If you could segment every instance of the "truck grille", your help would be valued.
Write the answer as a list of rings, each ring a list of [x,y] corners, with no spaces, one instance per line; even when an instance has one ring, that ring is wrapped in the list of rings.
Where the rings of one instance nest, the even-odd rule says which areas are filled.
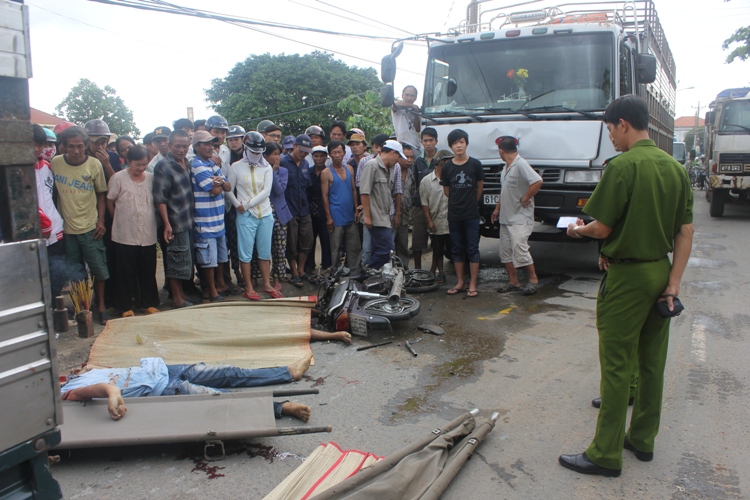
[[[486,194],[496,194],[500,192],[501,178],[501,172],[493,171],[500,167],[498,166],[492,166],[490,167],[484,167],[485,178],[484,185],[484,190]],[[562,182],[562,170],[557,168],[542,168],[534,170],[542,177],[544,183],[557,183]]]
[[[750,153],[721,153],[719,156],[719,163],[732,163],[743,164],[750,163]]]
[[[536,169],[537,173],[542,177],[544,183],[560,182],[561,178],[561,169]]]

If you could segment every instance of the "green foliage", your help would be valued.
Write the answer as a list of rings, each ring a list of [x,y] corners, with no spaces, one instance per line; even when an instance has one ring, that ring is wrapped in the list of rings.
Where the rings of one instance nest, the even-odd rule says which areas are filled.
[[[110,132],[119,135],[130,135],[138,139],[140,132],[134,123],[132,111],[127,107],[122,99],[116,95],[116,90],[107,85],[102,89],[93,82],[87,79],[81,79],[70,91],[66,97],[56,108],[57,113],[74,123],[83,124],[92,119],[101,119],[108,125]]]
[[[739,28],[727,39],[723,42],[722,47],[724,50],[728,50],[733,43],[739,43],[740,45],[732,50],[727,57],[726,62],[731,63],[737,58],[743,61],[747,60],[750,56],[750,26],[748,26]]]
[[[371,138],[378,134],[385,133],[390,134],[393,130],[390,109],[381,107],[379,93],[373,91],[369,91],[363,95],[354,95],[340,101],[337,106],[342,113],[351,113],[346,119],[347,129],[358,128],[363,130],[367,138]]]
[[[281,128],[284,135],[302,133],[310,125],[329,126],[332,121],[339,119],[346,120],[352,113],[347,109],[337,108],[336,103],[279,116],[272,116],[324,104],[368,91],[379,87],[380,83],[375,69],[351,67],[329,54],[317,51],[306,55],[293,54],[273,56],[269,54],[252,55],[235,66],[225,78],[213,80],[210,88],[206,90],[207,99],[218,113],[227,118],[230,124],[240,124],[253,131],[261,118],[268,117]]]

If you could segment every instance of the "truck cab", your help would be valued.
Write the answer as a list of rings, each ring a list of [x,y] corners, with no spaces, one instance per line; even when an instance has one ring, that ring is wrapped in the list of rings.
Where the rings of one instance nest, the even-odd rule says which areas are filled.
[[[519,139],[519,152],[542,177],[543,186],[535,198],[535,218],[538,223],[532,238],[538,240],[569,241],[563,230],[555,228],[560,217],[583,217],[582,210],[600,179],[607,160],[616,155],[602,119],[605,109],[616,98],[630,93],[646,96],[652,116],[650,131],[659,146],[671,153],[675,94],[674,63],[651,1],[619,3],[617,7],[585,2],[521,12],[486,8],[482,14],[495,15],[486,22],[480,15],[473,24],[468,22],[451,33],[428,38],[429,51],[423,102],[422,123],[439,131],[438,149],[447,149],[447,135],[452,129],[461,128],[469,134],[468,154],[482,162],[486,176],[481,201],[481,232],[483,236],[499,237],[499,226],[491,222],[491,214],[500,195],[503,164],[494,141],[505,134]],[[527,4],[514,4],[520,10]]]
[[[709,105],[710,110],[706,115],[706,136],[709,142],[706,149],[708,156],[708,181],[707,199],[710,204],[710,216],[715,217],[722,217],[727,199],[733,195],[739,201],[750,202],[750,88],[725,89],[718,94],[716,100]]]

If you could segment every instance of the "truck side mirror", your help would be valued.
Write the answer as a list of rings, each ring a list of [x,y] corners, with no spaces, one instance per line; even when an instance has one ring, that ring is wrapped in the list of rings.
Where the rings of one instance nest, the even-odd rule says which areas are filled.
[[[395,98],[394,97],[394,92],[392,84],[388,83],[380,89],[380,103],[382,107],[389,107],[393,106]]]
[[[710,111],[706,113],[705,118],[705,124],[708,125],[713,125],[715,117],[715,113],[714,111]]]
[[[656,57],[650,54],[641,53],[636,55],[637,83],[644,84],[653,83],[656,78]]]
[[[382,58],[381,63],[381,80],[385,83],[392,83],[395,81],[396,67],[397,69],[396,58],[399,56],[403,49],[403,41],[393,45],[390,54]]]

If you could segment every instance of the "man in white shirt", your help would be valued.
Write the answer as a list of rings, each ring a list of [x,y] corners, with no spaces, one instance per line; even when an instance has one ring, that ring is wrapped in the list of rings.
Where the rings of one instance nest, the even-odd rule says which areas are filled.
[[[420,118],[417,113],[421,112],[419,106],[415,104],[418,93],[416,87],[409,85],[403,89],[401,99],[395,101],[392,107],[392,121],[397,140],[402,143],[406,142],[419,149],[420,139],[419,134],[421,130]]]

